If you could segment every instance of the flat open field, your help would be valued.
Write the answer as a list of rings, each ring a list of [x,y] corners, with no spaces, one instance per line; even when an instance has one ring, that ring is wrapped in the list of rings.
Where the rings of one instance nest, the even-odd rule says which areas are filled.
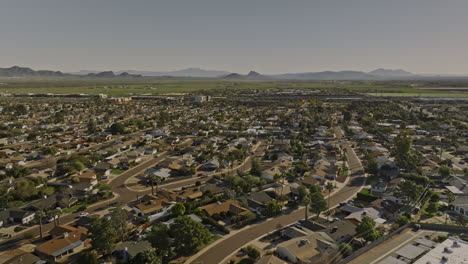
[[[388,93],[384,92],[382,93],[367,93],[365,94],[373,96],[394,97],[430,97],[451,98],[468,98],[468,93],[458,92],[427,92],[421,91],[423,92],[415,93]]]
[[[374,96],[403,96],[426,97],[468,97],[468,90],[456,88],[447,89],[442,82],[437,86],[424,86],[425,82],[419,85],[426,88],[417,88],[410,86],[415,82],[387,81],[316,81],[282,80],[230,80],[194,78],[146,77],[133,79],[95,79],[77,78],[33,79],[11,78],[0,79],[0,93],[9,93],[13,94],[24,93],[44,93],[67,94],[79,93],[87,94],[129,95],[134,94],[175,94],[199,92],[213,90],[274,89],[318,89],[335,94],[345,94],[356,93]]]

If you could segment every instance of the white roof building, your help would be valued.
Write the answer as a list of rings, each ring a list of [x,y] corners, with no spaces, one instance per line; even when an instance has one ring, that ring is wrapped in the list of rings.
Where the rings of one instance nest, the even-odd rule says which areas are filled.
[[[462,240],[450,237],[438,245],[433,249],[428,252],[416,261],[413,263],[418,264],[426,264],[430,263],[437,264],[435,263],[454,264],[461,264],[468,263],[468,243]]]

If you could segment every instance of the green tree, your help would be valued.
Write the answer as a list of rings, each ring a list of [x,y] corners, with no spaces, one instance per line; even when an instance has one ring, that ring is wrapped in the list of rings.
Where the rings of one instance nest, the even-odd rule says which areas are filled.
[[[211,233],[200,223],[193,220],[189,217],[185,216],[181,216],[176,218],[173,225],[171,225],[171,233],[174,239],[175,248],[178,254],[183,255],[190,255],[196,252],[197,248],[208,243],[211,237]]]
[[[307,195],[300,200],[300,204],[303,206],[305,206],[305,221],[309,220],[308,219],[308,207],[309,207],[311,203],[311,199],[310,199],[309,195]]]
[[[28,168],[20,166],[16,166],[16,165],[11,168],[12,169],[7,169],[5,170],[5,174],[7,177],[18,178],[24,177],[30,174],[31,174],[31,170]]]
[[[426,209],[427,213],[432,214],[433,214],[437,213],[438,209],[437,204],[433,202],[430,202]]]
[[[88,121],[87,128],[88,133],[93,133],[97,131],[97,122],[93,119],[91,119]]]
[[[331,182],[328,182],[326,186],[325,187],[325,188],[328,192],[328,197],[327,206],[329,212],[330,210],[330,205],[331,191],[333,191],[335,187]],[[327,217],[327,219],[329,215],[328,213]]]
[[[87,167],[80,161],[74,161],[73,165],[73,169],[74,167],[77,171],[81,171],[85,169]]]
[[[247,246],[247,247],[243,249],[247,252],[247,256],[252,259],[255,260],[259,258],[260,257],[260,253],[255,247],[251,246]]]
[[[156,194],[158,191],[158,187],[160,182],[162,181],[160,177],[154,174],[150,174],[148,177],[151,183],[152,193],[154,195],[155,195],[155,191],[154,186],[156,186]]]
[[[39,211],[35,214],[37,215],[35,215],[39,222],[39,229],[40,237],[43,238],[43,222],[42,222],[44,217],[46,217],[46,213],[42,210]]]
[[[26,200],[32,197],[33,196],[37,195],[37,190],[32,182],[28,180],[21,180],[14,183],[14,189],[12,193],[15,198],[21,200]]]
[[[466,226],[466,220],[464,216],[462,215],[458,215],[456,219],[456,222],[460,225],[464,227]]]
[[[262,211],[262,215],[266,217],[270,217],[275,216],[281,213],[282,206],[281,205],[281,204],[276,201],[268,201]]]
[[[94,249],[101,254],[106,255],[104,254],[109,254],[112,250],[114,248],[117,234],[113,228],[112,222],[109,218],[103,217],[105,218],[94,218],[91,223],[90,230],[91,236],[91,244]]]
[[[355,229],[357,237],[361,237],[367,241],[373,241],[377,239],[381,236],[381,233],[376,229],[376,225],[375,220],[368,216],[364,216],[361,220],[361,223],[358,224]]]
[[[128,221],[128,216],[127,212],[123,209],[119,207],[117,207],[111,215],[111,219],[112,228],[114,229],[115,235],[122,243],[126,239],[129,229],[127,221]]]
[[[418,199],[423,191],[423,187],[416,184],[412,181],[408,180],[405,181],[400,183],[395,194],[397,198],[402,198],[405,203],[408,204],[413,201],[419,200]]]
[[[338,245],[339,251],[344,258],[345,258],[351,255],[353,251],[353,250],[352,246],[346,243],[342,243]]]
[[[317,214],[317,218],[319,217],[320,213],[326,210],[327,208],[327,203],[323,196],[324,195],[320,192],[312,192],[310,195],[311,203],[310,207],[310,211]]]
[[[90,251],[82,252],[78,258],[78,263],[94,264],[98,264],[99,263],[98,258],[98,253],[95,251],[97,250],[88,250]]]
[[[124,134],[125,130],[125,128],[123,124],[121,123],[115,123],[110,126],[110,131],[113,135]]]
[[[407,219],[409,218],[403,215],[402,215],[400,216],[399,217],[396,222],[397,222],[397,223],[400,227],[405,225],[409,223],[410,221],[410,219]]]
[[[134,257],[130,262],[132,264],[162,264],[162,260],[161,259],[157,254],[156,250],[154,249],[148,249],[141,252]]]
[[[172,214],[174,217],[183,216],[185,213],[186,209],[183,203],[178,203],[174,205],[171,210]]]
[[[450,167],[447,166],[447,165],[443,165],[439,167],[439,172],[442,177],[446,177],[450,176],[451,171]]]
[[[171,255],[171,246],[172,248],[170,237],[170,230],[168,226],[164,224],[159,224],[155,226],[154,226],[151,232],[148,237],[148,241],[151,243],[152,247],[156,249],[158,255],[163,256],[166,258]],[[163,259],[165,263],[167,259]]]
[[[261,176],[262,172],[261,167],[259,163],[256,159],[252,159],[251,168],[250,173],[255,176]]]

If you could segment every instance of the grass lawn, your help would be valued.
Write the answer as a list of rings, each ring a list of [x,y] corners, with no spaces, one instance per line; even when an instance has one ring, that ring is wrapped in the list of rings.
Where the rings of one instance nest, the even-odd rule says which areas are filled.
[[[79,208],[83,206],[88,206],[89,204],[85,202],[81,202],[83,203],[79,203],[71,207],[63,209],[63,213],[71,213],[75,211]]]
[[[119,175],[126,171],[127,170],[117,169],[112,169],[112,174]]]

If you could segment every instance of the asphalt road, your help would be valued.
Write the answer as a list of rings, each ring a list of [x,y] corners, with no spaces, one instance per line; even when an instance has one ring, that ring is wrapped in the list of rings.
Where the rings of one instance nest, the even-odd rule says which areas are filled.
[[[264,235],[274,231],[280,227],[286,226],[304,218],[306,209],[302,208],[283,215],[250,226],[240,231],[221,240],[220,241],[207,249],[203,250],[197,257],[191,259],[186,263],[219,264],[225,257],[254,240]],[[343,146],[347,149],[347,156],[350,169],[350,180],[346,186],[331,196],[330,201],[330,207],[334,207],[340,203],[352,198],[365,184],[365,176],[363,172],[364,171],[360,161],[348,142],[343,142]],[[341,134],[336,136],[341,139],[342,135]]]

